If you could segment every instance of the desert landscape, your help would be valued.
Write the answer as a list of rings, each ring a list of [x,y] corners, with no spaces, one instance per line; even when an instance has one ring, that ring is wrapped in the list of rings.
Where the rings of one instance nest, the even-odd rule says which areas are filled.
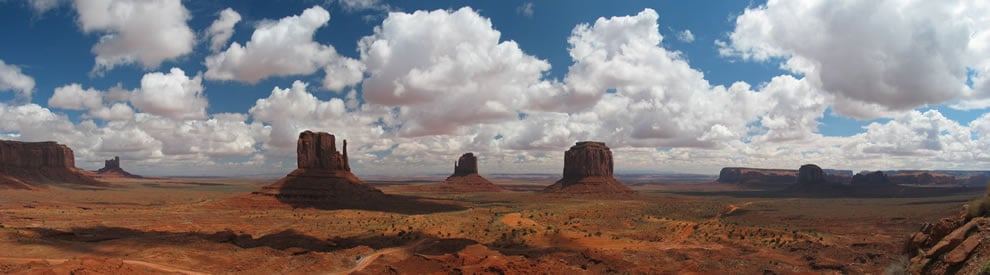
[[[298,141],[298,168],[282,179],[196,178],[147,178],[126,173],[118,159],[108,160],[103,174],[83,171],[62,160],[55,164],[65,171],[48,168],[49,162],[25,162],[16,160],[36,156],[36,146],[58,148],[53,156],[71,156],[71,150],[54,143],[33,144],[2,142],[3,171],[33,171],[14,175],[0,202],[0,272],[11,274],[56,272],[196,274],[241,273],[335,274],[430,273],[507,274],[518,273],[716,273],[727,270],[749,273],[863,273],[979,270],[990,257],[990,249],[954,242],[934,253],[915,251],[942,238],[957,227],[984,227],[983,217],[970,220],[962,207],[985,191],[985,186],[910,187],[889,183],[882,171],[871,181],[856,179],[852,184],[829,182],[822,169],[810,164],[800,167],[792,184],[774,190],[765,184],[727,183],[740,177],[724,173],[713,182],[658,182],[627,187],[612,177],[612,154],[603,142],[579,142],[565,153],[563,178],[556,182],[516,180],[490,182],[477,174],[480,165],[472,153],[458,159],[453,175],[446,180],[365,184],[350,172],[345,144],[338,152],[333,134],[301,132]],[[959,261],[921,260],[955,252],[955,247],[972,246]],[[748,170],[740,174],[750,177],[778,177],[787,170]],[[72,177],[60,180],[48,175],[96,175],[98,184]],[[884,194],[871,187],[868,193],[855,193],[860,185],[882,186]],[[943,230],[933,234],[932,223]]]
[[[830,274],[990,274],[990,0],[533,1],[257,0],[0,0],[0,253],[0,274]]]

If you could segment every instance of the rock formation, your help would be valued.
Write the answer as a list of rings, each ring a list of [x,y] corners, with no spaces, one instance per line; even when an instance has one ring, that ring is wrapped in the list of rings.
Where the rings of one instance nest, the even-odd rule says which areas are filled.
[[[105,183],[96,180],[89,176],[83,174],[81,170],[75,167],[73,151],[67,146],[50,141],[46,142],[29,142],[7,141],[0,140],[0,188],[32,189],[40,184],[64,183],[94,185],[104,185]]]
[[[797,181],[787,190],[794,192],[801,193],[802,195],[819,196],[826,196],[849,195],[849,190],[848,186],[837,182],[831,181],[829,176],[825,174],[823,169],[816,165],[812,164],[807,164],[801,166],[798,170]]]
[[[889,175],[890,181],[896,184],[917,185],[952,185],[957,183],[956,177],[948,174],[935,172],[936,171],[897,171]]]
[[[453,176],[463,176],[471,174],[478,174],[477,157],[472,153],[464,153],[454,164],[454,172]]]
[[[717,181],[721,183],[730,183],[754,185],[784,185],[791,184],[797,180],[797,171],[793,170],[777,169],[765,169],[738,167],[726,167],[721,169],[718,180]]]
[[[300,133],[297,145],[297,168],[286,176],[275,183],[264,187],[259,191],[252,194],[272,197],[296,207],[341,208],[347,208],[380,201],[386,198],[385,194],[373,187],[366,185],[351,172],[348,161],[346,141],[343,142],[342,152],[336,150],[336,143],[335,136],[325,132],[314,133],[310,131]]]
[[[114,177],[137,178],[142,178],[141,176],[135,175],[128,172],[122,169],[120,165],[120,160],[119,156],[115,156],[113,159],[105,160],[105,166],[96,172],[97,176],[104,177]]]
[[[825,174],[823,170],[819,166],[812,164],[807,164],[801,166],[798,171],[798,185],[821,185],[827,183]]]
[[[853,176],[851,184],[857,187],[861,186],[866,187],[879,187],[894,186],[894,185],[883,171],[876,171],[875,172],[865,173],[867,172],[856,174],[858,175]]]
[[[990,254],[990,247],[982,243],[990,237],[990,218],[980,216],[972,217],[967,214],[966,208],[960,214],[944,218],[935,224],[927,223],[922,225],[921,230],[910,236],[905,243],[905,252],[911,257],[909,269],[912,274],[974,274],[981,273],[986,259]]]
[[[601,195],[605,196],[620,195],[631,195],[637,193],[616,180],[613,176],[613,160],[611,151],[603,142],[583,141],[577,143],[565,152],[564,161],[563,178],[545,189],[546,192],[556,193]]]
[[[504,189],[494,184],[478,174],[478,170],[477,157],[472,153],[464,153],[454,164],[454,173],[445,180],[440,186],[439,191],[472,192],[493,192],[504,191]]]

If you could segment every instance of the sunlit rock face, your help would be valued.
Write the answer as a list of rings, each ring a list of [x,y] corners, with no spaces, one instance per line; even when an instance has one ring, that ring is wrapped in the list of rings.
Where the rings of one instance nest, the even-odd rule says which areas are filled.
[[[613,176],[614,165],[611,151],[603,142],[589,141],[578,142],[564,153],[563,178],[544,190],[548,192],[555,193],[597,195],[609,196],[614,195],[629,195],[637,193],[616,180]]]

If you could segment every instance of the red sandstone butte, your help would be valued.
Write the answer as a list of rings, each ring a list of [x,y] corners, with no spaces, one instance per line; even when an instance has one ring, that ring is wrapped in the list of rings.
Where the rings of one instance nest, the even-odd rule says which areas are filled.
[[[67,146],[52,141],[42,142],[25,142],[0,140],[0,189],[33,189],[39,185],[48,184],[64,184],[105,185],[105,184],[85,174],[75,166],[73,151]]]
[[[445,180],[441,185],[442,189],[458,192],[494,192],[505,191],[502,187],[496,185],[478,174],[478,166],[477,157],[472,153],[465,153],[454,163],[454,173]]]
[[[565,152],[563,178],[546,188],[546,192],[555,193],[612,196],[621,195],[632,195],[637,193],[613,178],[613,160],[611,151],[603,142],[583,141],[577,143]]]
[[[322,206],[341,207],[346,207],[351,205],[367,203],[386,198],[385,194],[375,188],[365,184],[350,171],[347,153],[347,142],[343,141],[342,152],[336,150],[336,137],[326,132],[317,132],[305,131],[300,133],[297,145],[297,168],[286,176],[273,184],[264,187],[253,194],[274,197],[283,202],[302,207],[318,207]]]
[[[105,166],[102,168],[96,171],[97,176],[102,177],[110,177],[133,178],[144,178],[130,173],[122,169],[120,165],[120,160],[119,156],[115,156],[113,159],[105,160]]]

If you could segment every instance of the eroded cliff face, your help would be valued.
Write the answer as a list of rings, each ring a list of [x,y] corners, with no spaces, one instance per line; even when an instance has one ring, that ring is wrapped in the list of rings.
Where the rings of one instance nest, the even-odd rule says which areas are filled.
[[[10,169],[25,168],[29,169],[48,168],[75,168],[73,151],[68,146],[49,141],[47,142],[29,142],[7,141],[0,141],[0,166]]]
[[[812,164],[807,164],[801,166],[798,171],[798,185],[823,185],[827,183],[827,180],[824,172],[819,166]]]
[[[612,151],[602,142],[585,141],[577,143],[565,152],[563,176],[566,179],[579,179],[587,177],[613,177],[613,166]]]
[[[131,178],[143,178],[143,177],[129,173],[122,168],[120,162],[121,162],[119,156],[115,156],[113,159],[105,160],[105,166],[97,171],[97,176],[103,178],[112,178],[116,177]]]
[[[309,131],[305,131],[300,134],[297,143],[297,168],[302,169],[306,169],[328,171],[351,171],[347,157],[347,141],[343,140],[342,153],[336,150],[336,140],[335,136],[325,132],[320,132],[316,133]]]
[[[477,157],[472,153],[464,153],[455,163],[454,172],[453,176],[465,176],[471,174],[478,174],[478,166]]]
[[[362,182],[358,177],[351,173],[346,150],[346,141],[343,142],[343,153],[336,150],[336,137],[326,132],[319,132],[303,131],[299,136],[297,143],[297,169],[273,184],[264,187],[253,194],[277,198],[281,202],[297,207],[319,207],[342,208],[355,207],[385,199],[386,195],[379,190]]]
[[[766,169],[739,167],[726,167],[721,169],[717,181],[721,183],[734,183],[741,184],[764,185],[786,185],[793,184],[797,179],[797,170],[773,169]]]
[[[614,165],[611,150],[602,142],[584,141],[577,143],[565,152],[564,161],[563,178],[552,185],[547,187],[545,191],[553,193],[581,194],[606,196],[635,194],[636,192],[617,181],[613,176]]]
[[[75,166],[73,151],[67,146],[50,141],[44,142],[25,142],[0,140],[0,188],[32,189],[42,184],[72,184],[101,185],[105,184],[94,179],[82,173]]]
[[[854,186],[868,186],[872,187],[877,186],[877,187],[884,186],[892,186],[896,184],[893,184],[885,173],[881,171],[874,171],[876,172],[865,173],[861,173],[854,176],[852,178],[851,184]]]
[[[502,187],[496,185],[487,179],[478,174],[478,158],[472,153],[465,153],[455,162],[454,169],[454,173],[445,180],[440,186],[438,191],[457,192],[494,192],[505,191]]]

